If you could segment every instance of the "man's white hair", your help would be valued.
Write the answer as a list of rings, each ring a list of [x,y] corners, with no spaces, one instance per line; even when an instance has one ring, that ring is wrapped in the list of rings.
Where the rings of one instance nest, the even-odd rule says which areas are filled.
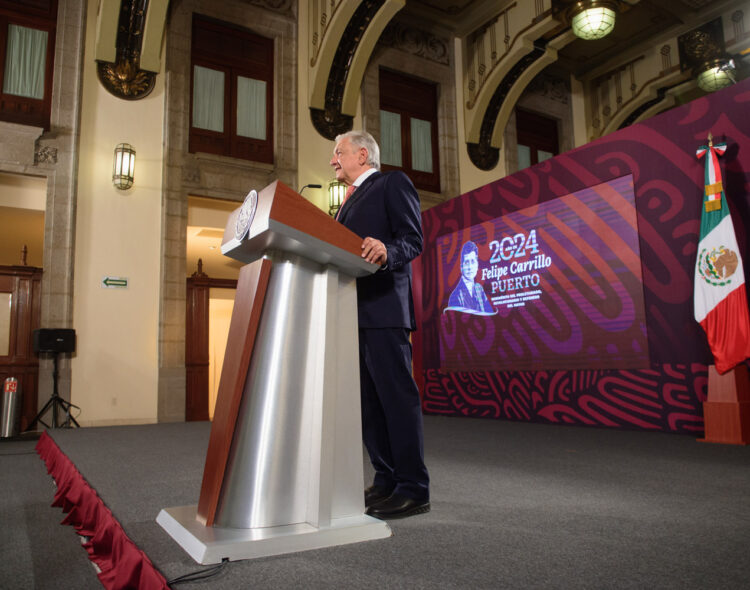
[[[351,143],[357,148],[366,148],[368,155],[366,163],[377,170],[380,170],[380,154],[379,147],[372,135],[364,131],[353,130],[343,134],[338,135],[335,140],[337,144],[343,140],[348,138]]]

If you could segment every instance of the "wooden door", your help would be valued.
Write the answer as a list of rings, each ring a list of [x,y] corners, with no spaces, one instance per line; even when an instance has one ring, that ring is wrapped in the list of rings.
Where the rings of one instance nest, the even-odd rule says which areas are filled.
[[[209,301],[211,288],[236,288],[237,281],[229,279],[212,279],[200,271],[187,279],[186,304],[186,349],[185,354],[186,376],[186,398],[185,417],[186,421],[200,421],[209,419]]]
[[[37,413],[38,373],[39,357],[33,352],[32,332],[40,327],[41,309],[41,287],[42,269],[28,266],[0,266],[0,384],[8,377],[15,377],[18,381],[18,387],[22,397],[21,416],[21,432],[25,429]]]

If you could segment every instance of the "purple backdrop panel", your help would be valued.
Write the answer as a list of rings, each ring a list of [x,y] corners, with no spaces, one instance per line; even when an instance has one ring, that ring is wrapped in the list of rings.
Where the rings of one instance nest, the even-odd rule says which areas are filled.
[[[438,290],[443,291],[443,311],[440,321],[440,364],[438,368],[453,370],[522,370],[596,368],[645,368],[649,366],[639,247],[632,176],[628,175],[442,236],[436,241]]]

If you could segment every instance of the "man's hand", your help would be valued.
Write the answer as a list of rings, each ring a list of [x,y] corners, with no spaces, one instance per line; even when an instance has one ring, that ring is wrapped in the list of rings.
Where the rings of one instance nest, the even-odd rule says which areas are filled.
[[[361,248],[362,248],[362,257],[368,262],[380,265],[381,266],[385,265],[387,261],[387,251],[383,242],[371,237],[364,238]]]

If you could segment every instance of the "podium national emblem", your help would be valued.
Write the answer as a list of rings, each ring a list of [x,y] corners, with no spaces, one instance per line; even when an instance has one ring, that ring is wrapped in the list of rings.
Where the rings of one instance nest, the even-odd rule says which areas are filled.
[[[239,242],[247,236],[257,208],[258,199],[257,192],[253,189],[247,195],[240,209],[235,228],[235,237]]]
[[[723,286],[731,283],[731,277],[737,269],[738,265],[738,258],[737,253],[723,246],[719,246],[710,250],[705,247],[699,254],[697,265],[700,276],[709,284],[716,286]]]

